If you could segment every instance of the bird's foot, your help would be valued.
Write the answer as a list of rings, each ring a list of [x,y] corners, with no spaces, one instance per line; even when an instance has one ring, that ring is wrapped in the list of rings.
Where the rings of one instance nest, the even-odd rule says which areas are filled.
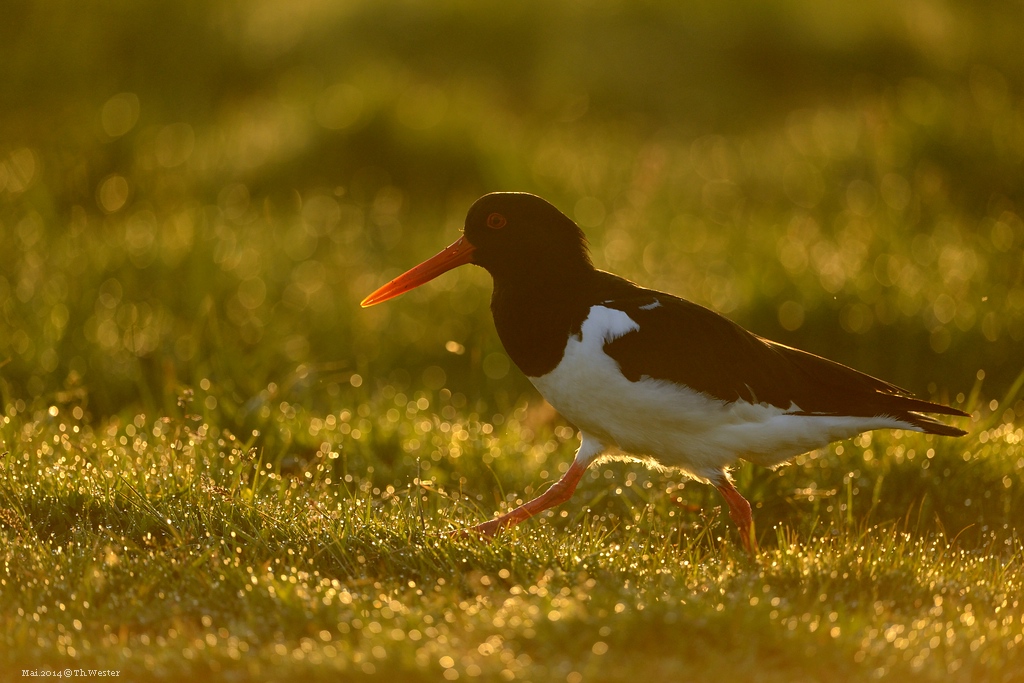
[[[476,525],[471,527],[459,529],[449,533],[449,538],[472,538],[487,541],[491,541],[498,532],[510,524],[504,517],[499,517]]]
[[[754,557],[760,551],[755,532],[752,518],[746,528],[740,527],[739,530],[742,544],[747,553]]]
[[[459,537],[474,535],[480,538],[489,539],[505,528],[514,526],[537,515],[543,511],[566,502],[571,497],[584,473],[589,459],[582,462],[575,460],[564,475],[540,496],[498,517],[469,528],[453,532],[452,536]]]

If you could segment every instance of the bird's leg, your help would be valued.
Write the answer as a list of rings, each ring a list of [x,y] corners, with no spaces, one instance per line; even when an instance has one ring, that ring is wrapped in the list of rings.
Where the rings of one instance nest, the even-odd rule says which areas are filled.
[[[546,510],[568,501],[573,495],[588,466],[600,452],[605,449],[604,445],[595,439],[584,434],[579,448],[572,464],[562,477],[540,496],[501,516],[470,528],[462,533],[474,533],[489,537],[508,527],[514,526]]]
[[[730,516],[739,529],[741,540],[746,551],[752,554],[758,551],[758,547],[754,530],[750,504],[738,491],[727,478],[715,486],[725,499],[729,506]]]
[[[574,460],[566,473],[546,491],[542,494],[519,507],[499,517],[477,525],[468,530],[486,536],[492,536],[502,529],[516,525],[546,510],[561,504],[569,500],[573,494],[587,467]]]

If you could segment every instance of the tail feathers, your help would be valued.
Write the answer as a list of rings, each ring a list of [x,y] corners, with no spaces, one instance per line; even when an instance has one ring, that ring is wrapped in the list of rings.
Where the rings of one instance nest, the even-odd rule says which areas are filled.
[[[893,416],[897,419],[904,421],[912,425],[916,430],[924,433],[956,437],[967,435],[967,432],[963,430],[944,423],[932,418],[932,417],[912,412],[908,412],[899,415]],[[957,411],[953,413],[946,414],[967,415],[961,411]]]
[[[944,423],[924,413],[963,417],[969,417],[968,413],[956,408],[913,397],[907,393],[901,393],[877,391],[870,399],[864,401],[865,414],[872,414],[880,416],[888,416],[910,425],[916,431],[931,434],[959,437],[968,434],[963,430]]]
[[[951,426],[923,413],[929,413],[952,416],[966,417],[970,414],[956,408],[920,399],[908,395],[888,397],[886,402],[890,404],[886,412],[891,411],[893,416],[912,425],[915,429],[924,433],[955,437],[964,436],[967,432],[959,428]]]
[[[898,402],[899,409],[905,411],[910,411],[918,413],[929,413],[965,417],[969,416],[969,414],[956,408],[933,402],[915,398],[908,395],[901,395],[897,396],[885,396],[893,402]]]
[[[909,401],[915,404],[924,404],[932,412],[941,413],[935,408],[942,408],[941,414],[960,416],[969,416],[969,414],[956,409],[915,399],[900,398],[900,403],[898,407],[891,406],[877,407],[873,410],[863,411],[857,414],[862,417],[877,417],[891,419],[909,425],[912,430],[929,434],[957,437],[967,435],[967,431],[951,426],[929,416],[916,411],[914,407],[907,407],[906,402]],[[837,415],[833,413],[802,411],[795,411],[790,414],[816,416]]]

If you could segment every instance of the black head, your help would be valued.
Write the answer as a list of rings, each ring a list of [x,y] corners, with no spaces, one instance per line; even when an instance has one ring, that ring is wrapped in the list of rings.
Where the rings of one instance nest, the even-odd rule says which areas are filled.
[[[513,282],[528,289],[546,288],[552,290],[592,269],[585,237],[576,224],[549,203],[537,196],[525,193],[492,193],[482,197],[472,205],[466,219],[464,235],[443,251],[401,275],[369,295],[360,304],[365,307],[388,300],[420,285],[457,266],[470,263],[482,266],[490,272],[495,282],[495,292]]]
[[[518,274],[542,272],[549,269],[556,269],[564,273],[592,267],[585,235],[575,223],[547,201],[535,195],[517,192],[498,192],[485,195],[476,201],[468,211],[464,233],[466,240],[475,247],[472,262],[485,268],[496,278]]]

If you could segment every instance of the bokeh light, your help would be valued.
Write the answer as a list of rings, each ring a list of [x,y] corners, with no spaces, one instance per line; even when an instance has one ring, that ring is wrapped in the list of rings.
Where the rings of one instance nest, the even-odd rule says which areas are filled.
[[[487,277],[469,268],[454,272],[388,306],[362,311],[357,303],[367,292],[450,242],[470,203],[486,190],[529,190],[547,197],[586,229],[598,266],[713,307],[766,336],[822,353],[916,390],[967,391],[979,367],[987,370],[986,390],[997,394],[1017,375],[1024,352],[1024,223],[1021,219],[1024,131],[1019,44],[998,7],[828,8],[802,1],[769,8],[747,2],[709,12],[655,7],[653,24],[639,8],[620,7],[614,17],[555,2],[514,18],[467,6],[410,25],[367,3],[312,3],[285,10],[264,4],[125,14],[116,22],[77,12],[74,25],[95,44],[133,45],[132,70],[112,52],[84,50],[45,21],[9,47],[53,54],[45,79],[31,60],[17,62],[7,97],[21,105],[0,110],[7,141],[0,151],[0,233],[10,248],[0,255],[0,348],[4,377],[14,394],[57,392],[73,380],[90,386],[90,401],[101,414],[148,396],[169,397],[176,385],[214,372],[244,397],[293,372],[298,364],[342,364],[376,386],[396,367],[439,368],[445,386],[481,397],[527,392],[522,376],[502,363],[487,308]],[[174,51],[158,35],[189,40],[188,54]],[[549,33],[554,18],[572,31]]]

